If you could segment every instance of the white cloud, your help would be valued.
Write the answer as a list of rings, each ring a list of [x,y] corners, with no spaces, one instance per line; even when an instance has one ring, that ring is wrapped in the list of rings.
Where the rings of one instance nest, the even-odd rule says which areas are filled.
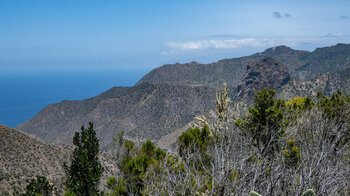
[[[268,43],[269,41],[265,39],[245,38],[243,39],[239,39],[217,40],[204,40],[200,41],[178,42],[171,42],[164,44],[171,50],[161,52],[162,55],[170,55],[182,52],[196,51],[208,49],[233,49],[245,47],[260,47],[264,46],[269,45]]]
[[[183,51],[186,50],[195,50],[212,49],[210,48],[217,49],[229,49],[238,48],[246,46],[255,47],[263,46],[265,44],[260,40],[258,40],[254,38],[243,38],[245,39],[240,39],[220,40],[204,40],[200,41],[180,42],[170,42],[165,44],[170,48]]]
[[[226,50],[232,49],[251,48],[256,48],[260,49],[282,45],[285,45],[291,47],[297,47],[304,44],[322,45],[326,44],[331,45],[343,41],[344,43],[349,42],[349,39],[345,40],[331,39],[325,39],[325,36],[319,38],[249,38],[237,39],[215,40],[189,41],[190,42],[170,42],[165,44],[169,50],[161,52],[162,55],[172,55],[182,53],[199,51],[206,50],[215,50],[219,49]],[[340,37],[343,33],[334,33],[329,35]]]

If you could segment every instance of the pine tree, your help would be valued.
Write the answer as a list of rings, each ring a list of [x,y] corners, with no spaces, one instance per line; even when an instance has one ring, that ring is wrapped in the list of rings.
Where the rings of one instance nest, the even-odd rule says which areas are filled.
[[[93,128],[93,123],[89,122],[89,128],[85,129],[83,125],[81,128],[81,133],[76,132],[73,138],[73,143],[76,147],[73,153],[72,161],[69,167],[65,162],[64,166],[67,178],[65,184],[67,188],[70,192],[74,193],[78,196],[94,195],[98,195],[99,193],[98,187],[101,175],[102,175],[103,169],[98,159],[99,145],[99,141]]]
[[[253,141],[253,145],[258,148],[261,154],[265,155],[269,154],[270,155],[274,154],[274,152],[279,150],[279,146],[277,144],[277,140],[284,135],[284,128],[288,123],[288,121],[284,120],[283,108],[285,107],[285,102],[279,99],[277,101],[274,97],[276,91],[272,89],[268,90],[264,88],[255,95],[254,100],[254,106],[249,109],[249,113],[247,121],[244,123],[246,127],[252,136]]]

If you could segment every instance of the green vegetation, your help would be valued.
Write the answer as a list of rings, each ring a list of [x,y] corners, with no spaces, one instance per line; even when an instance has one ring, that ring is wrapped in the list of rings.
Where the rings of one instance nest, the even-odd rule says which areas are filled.
[[[107,182],[107,187],[112,191],[106,195],[120,195],[141,194],[144,187],[145,174],[151,170],[155,173],[160,162],[164,161],[165,155],[166,157],[166,152],[155,146],[152,142],[148,140],[144,142],[141,146],[137,146],[133,141],[123,139],[123,131],[118,135],[118,139],[114,138],[115,142],[118,147],[117,151],[116,160],[122,174],[122,176],[117,178],[111,177]]]
[[[22,194],[22,196],[53,196],[56,190],[52,183],[49,182],[45,177],[41,176],[37,176],[36,179],[32,179],[26,187],[26,193]]]
[[[297,97],[287,101],[275,99],[275,91],[264,89],[255,95],[254,104],[242,118],[236,118],[230,106],[225,86],[217,95],[217,109],[215,115],[197,116],[195,126],[182,133],[178,139],[177,148],[178,154],[166,153],[155,146],[149,140],[141,144],[123,139],[123,133],[116,140],[116,161],[122,173],[119,177],[111,177],[107,183],[107,187],[113,191],[108,195],[230,195],[243,195],[248,192],[252,195],[260,195],[249,189],[253,188],[263,195],[307,195],[316,192],[322,195],[332,195],[347,192],[347,185],[346,181],[350,180],[348,164],[350,151],[349,142],[349,120],[350,102],[349,97],[345,96],[339,92],[329,98],[320,94],[319,99],[314,101],[310,98]],[[314,188],[303,193],[305,188]],[[325,188],[325,185],[333,188]]]
[[[66,174],[67,179],[65,184],[69,192],[73,193],[78,196],[93,195],[98,195],[99,193],[98,187],[103,170],[103,169],[98,159],[99,145],[99,141],[93,128],[93,123],[89,122],[89,128],[85,129],[83,125],[80,132],[82,133],[76,132],[73,139],[73,143],[76,147],[73,153],[71,164],[69,166],[65,162],[64,167]]]
[[[262,196],[260,194],[254,191],[251,191],[250,194],[250,196]]]
[[[302,196],[316,196],[315,192],[311,189],[309,189],[303,193]]]
[[[227,90],[225,86],[217,93],[216,100],[217,109],[215,114],[197,116],[195,125],[181,134],[178,139],[176,153],[167,152],[157,147],[149,140],[142,142],[136,142],[125,139],[123,131],[114,139],[116,147],[114,151],[115,163],[120,171],[120,175],[109,178],[106,183],[108,190],[107,196],[132,195],[243,195],[250,191],[250,196],[269,195],[301,195],[306,196],[318,194],[323,195],[335,195],[348,193],[350,150],[349,122],[350,118],[350,98],[339,91],[330,97],[319,93],[317,101],[310,98],[295,97],[287,101],[275,99],[275,90],[264,89],[255,94],[253,106],[241,118],[237,118],[231,107]],[[99,141],[93,128],[93,124],[89,122],[89,128],[82,127],[81,133],[76,133],[73,139],[75,148],[70,166],[64,164],[67,177],[65,196],[96,195],[104,195],[98,188],[103,170],[97,156],[99,149]],[[44,177],[38,177],[36,181],[32,180],[27,187],[27,195],[51,195],[54,189]]]
[[[278,139],[284,136],[285,132],[285,127],[288,125],[289,121],[284,119],[284,115],[283,111],[285,107],[285,102],[279,99],[277,100],[274,99],[275,93],[275,89],[268,90],[264,88],[254,96],[254,106],[249,109],[249,113],[246,119],[238,121],[240,124],[250,135],[253,141],[253,144],[259,151],[263,156],[268,155],[273,155],[277,151],[279,151],[281,147],[278,143]]]
[[[198,128],[198,127],[190,129],[182,134],[179,138],[178,147],[179,145],[179,154],[180,156],[184,156],[185,150],[189,150],[192,153],[196,152],[203,153],[205,152],[210,141],[212,137],[208,126],[204,126],[202,129]]]

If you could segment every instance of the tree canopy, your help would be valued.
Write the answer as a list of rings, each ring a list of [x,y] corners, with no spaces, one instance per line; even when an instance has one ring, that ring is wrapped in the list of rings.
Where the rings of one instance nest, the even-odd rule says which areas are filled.
[[[76,194],[77,196],[96,195],[100,194],[98,187],[102,173],[104,170],[101,164],[98,159],[99,145],[99,141],[93,128],[93,124],[91,121],[87,130],[83,125],[81,128],[81,132],[76,132],[73,138],[73,143],[76,147],[74,150],[71,163],[70,165],[64,164],[64,168],[66,173],[67,178],[65,184],[68,190],[72,193]]]

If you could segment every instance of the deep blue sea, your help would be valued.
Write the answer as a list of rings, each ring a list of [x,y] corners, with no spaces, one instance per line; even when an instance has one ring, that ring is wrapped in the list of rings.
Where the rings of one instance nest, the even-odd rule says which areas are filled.
[[[37,73],[33,72],[29,73],[16,73],[12,72],[6,73],[0,73],[0,124],[4,124],[11,127],[14,127],[23,122],[31,118],[46,106],[53,103],[57,103],[63,100],[79,100],[95,96],[115,86],[133,86],[142,76],[146,74],[146,71],[96,71],[74,72],[65,72],[61,71],[57,72],[50,71]]]

